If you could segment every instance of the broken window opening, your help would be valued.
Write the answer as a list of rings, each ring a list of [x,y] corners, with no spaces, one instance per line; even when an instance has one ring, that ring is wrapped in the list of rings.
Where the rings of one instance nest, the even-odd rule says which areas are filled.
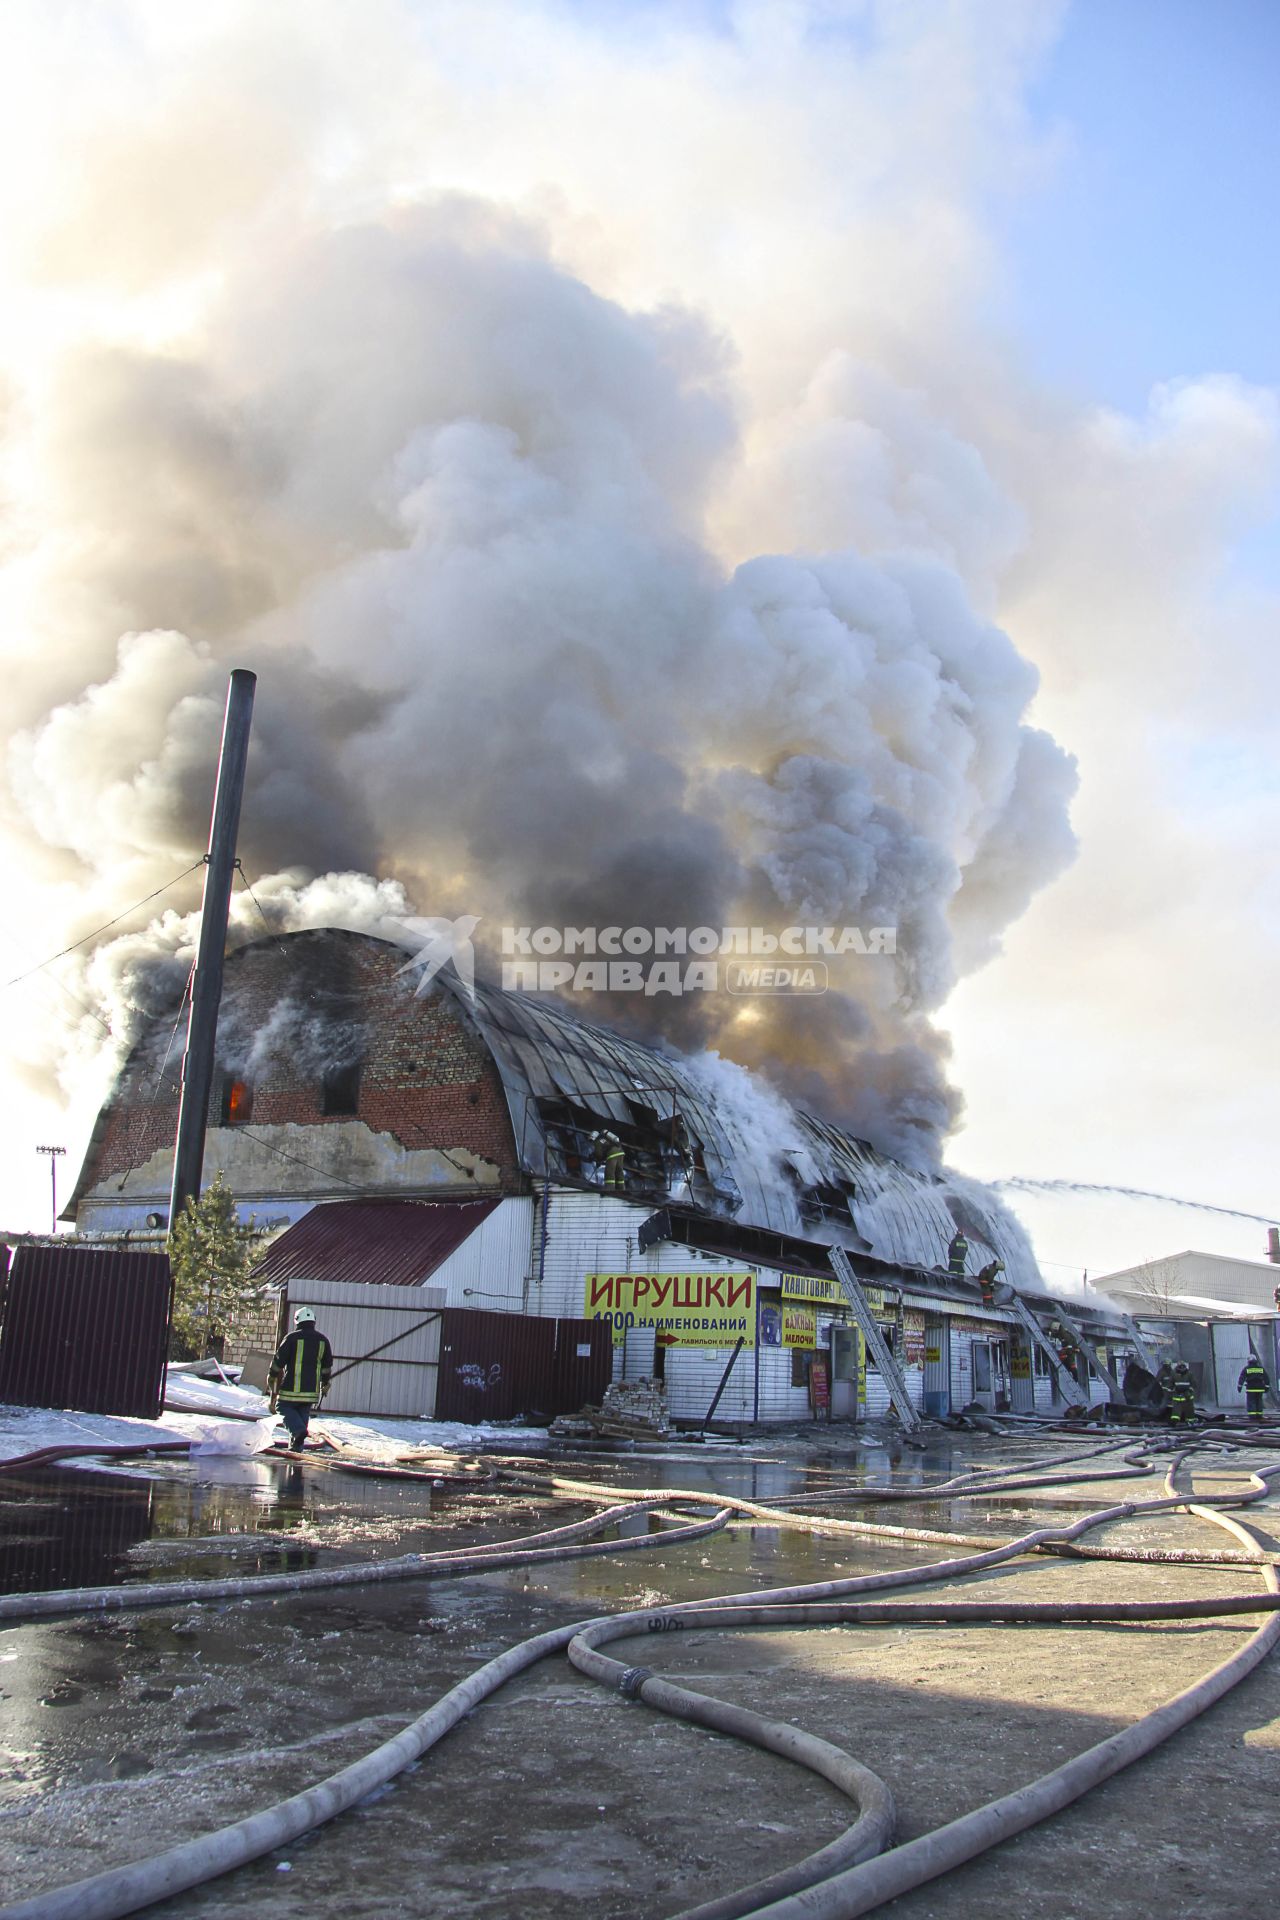
[[[900,1336],[901,1331],[896,1324],[883,1321],[877,1317],[877,1328],[891,1356],[898,1357],[902,1343]],[[866,1350],[865,1363],[868,1372],[879,1372],[879,1365],[869,1345]]]
[[[218,1124],[222,1126],[242,1125],[248,1123],[252,1116],[253,1093],[249,1083],[231,1074],[225,1074],[222,1079]]]
[[[807,1225],[832,1224],[847,1226],[855,1222],[853,1208],[856,1191],[852,1182],[840,1179],[804,1184],[791,1168],[799,1189],[799,1205],[802,1218]]]
[[[325,1115],[353,1115],[357,1112],[361,1074],[360,1064],[356,1062],[326,1070],[322,1083],[321,1112]]]
[[[678,1198],[713,1209],[734,1211],[742,1198],[726,1171],[709,1172],[703,1143],[691,1135],[682,1116],[645,1104],[620,1089],[629,1117],[626,1122],[562,1098],[540,1098],[536,1106],[542,1126],[550,1172],[555,1176],[643,1199]],[[621,1158],[611,1151],[614,1142],[621,1150]]]

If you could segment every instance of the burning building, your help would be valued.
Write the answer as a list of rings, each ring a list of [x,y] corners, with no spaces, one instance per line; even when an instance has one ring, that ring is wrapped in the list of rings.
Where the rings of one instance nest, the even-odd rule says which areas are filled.
[[[425,1286],[442,1306],[535,1319],[608,1321],[617,1378],[661,1377],[675,1419],[701,1419],[722,1382],[721,1419],[766,1420],[880,1412],[889,1398],[831,1275],[830,1248],[844,1250],[917,1404],[935,1413],[968,1403],[1029,1409],[1054,1397],[1053,1369],[1005,1308],[984,1303],[974,1274],[995,1259],[1023,1295],[1039,1295],[1042,1282],[1018,1222],[973,1182],[907,1169],[850,1135],[793,1107],[754,1077],[715,1058],[687,1059],[583,1022],[559,1002],[476,985],[473,996],[447,971],[419,994],[401,946],[372,935],[324,928],[263,939],[240,948],[227,962],[204,1177],[222,1172],[245,1213],[287,1229],[263,1269],[283,1284]],[[160,1232],[165,1225],[179,1087],[178,1032],[172,1008],[142,1033],[100,1115],[67,1213],[89,1237]],[[966,1277],[947,1276],[947,1247],[958,1230],[970,1246]]]

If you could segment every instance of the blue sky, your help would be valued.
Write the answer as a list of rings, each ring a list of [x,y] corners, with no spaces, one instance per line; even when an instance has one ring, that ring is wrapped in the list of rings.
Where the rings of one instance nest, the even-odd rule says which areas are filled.
[[[1154,381],[1225,369],[1265,385],[1280,379],[1280,259],[1274,239],[1280,181],[1280,5],[1257,0],[1075,0],[1029,104],[1042,130],[1058,128],[1064,143],[1058,166],[1042,190],[1020,205],[1011,226],[1018,329],[1038,371],[1057,383],[1126,409],[1140,409]]]

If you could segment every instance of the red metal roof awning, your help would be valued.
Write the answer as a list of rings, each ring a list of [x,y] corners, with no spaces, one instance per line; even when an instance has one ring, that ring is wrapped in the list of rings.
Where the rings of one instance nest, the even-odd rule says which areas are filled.
[[[342,1201],[317,1205],[275,1242],[255,1269],[256,1278],[272,1283],[307,1280],[410,1286],[423,1284],[498,1206],[498,1197],[477,1201],[440,1202],[394,1201]]]

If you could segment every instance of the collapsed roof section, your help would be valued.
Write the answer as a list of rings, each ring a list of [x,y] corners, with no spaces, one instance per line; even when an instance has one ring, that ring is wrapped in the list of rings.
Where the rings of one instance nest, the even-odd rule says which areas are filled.
[[[1019,1288],[1042,1284],[1029,1244],[1018,1223],[981,1186],[957,1176],[915,1172],[841,1130],[799,1111],[744,1074],[730,1099],[700,1075],[698,1062],[669,1057],[636,1041],[582,1022],[557,1002],[476,984],[472,1002],[449,976],[437,977],[473,1020],[500,1070],[522,1168],[534,1177],[597,1184],[599,1155],[594,1136],[603,1129],[615,1133],[626,1151],[626,1197],[688,1207],[822,1245],[836,1244],[889,1263],[924,1270],[945,1266],[948,1243],[959,1226],[972,1244],[971,1265],[998,1257]]]

